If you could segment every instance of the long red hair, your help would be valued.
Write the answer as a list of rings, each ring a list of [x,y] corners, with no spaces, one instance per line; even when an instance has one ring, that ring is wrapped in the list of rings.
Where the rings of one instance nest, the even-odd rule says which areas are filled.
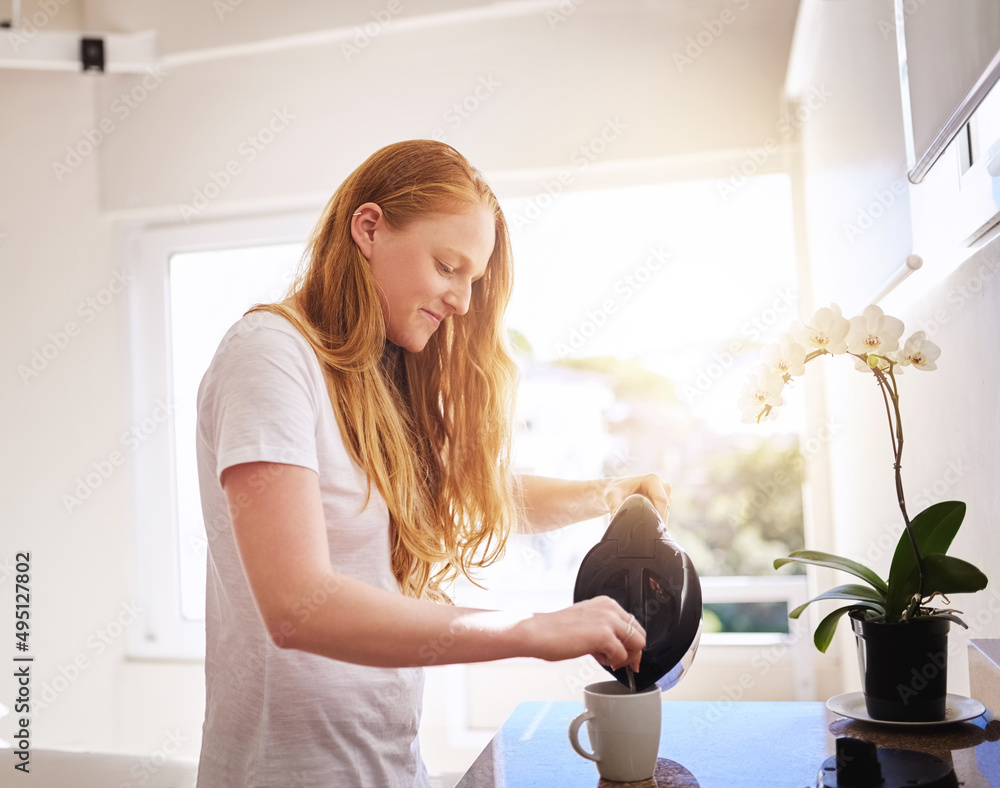
[[[511,427],[516,369],[508,350],[503,318],[512,288],[512,261],[508,228],[498,201],[483,178],[453,147],[437,141],[415,140],[389,145],[374,153],[343,182],[328,203],[307,245],[307,264],[283,302],[253,307],[284,315],[312,344],[325,373],[330,398],[347,450],[383,496],[391,515],[391,566],[404,594],[445,600],[442,583],[488,564],[500,556],[516,516],[510,478]],[[368,263],[351,236],[351,214],[366,201],[379,205],[388,224],[399,229],[418,217],[485,206],[493,213],[497,241],[483,277],[474,283],[468,313],[445,320],[421,352],[414,354],[388,344],[377,288]]]

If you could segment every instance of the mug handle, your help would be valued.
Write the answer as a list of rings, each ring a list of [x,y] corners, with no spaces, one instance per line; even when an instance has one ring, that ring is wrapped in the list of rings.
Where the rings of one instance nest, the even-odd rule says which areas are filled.
[[[581,725],[596,717],[592,711],[586,711],[572,720],[569,729],[569,737],[571,745],[576,752],[583,757],[596,762],[600,760],[599,756],[595,753],[586,751],[578,741],[578,736]]]

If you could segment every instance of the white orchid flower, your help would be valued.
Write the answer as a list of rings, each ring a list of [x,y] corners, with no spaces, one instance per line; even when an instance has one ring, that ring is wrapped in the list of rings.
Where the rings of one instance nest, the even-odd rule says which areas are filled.
[[[760,360],[767,367],[781,376],[786,374],[794,376],[805,374],[805,348],[795,340],[791,334],[784,334],[778,342],[767,345],[760,352]]]
[[[851,318],[847,340],[848,352],[855,354],[865,356],[871,353],[884,356],[898,349],[899,341],[904,329],[904,324],[897,318],[884,314],[883,310],[875,305],[869,305],[860,316]]]
[[[740,393],[739,405],[743,413],[742,418],[743,423],[757,423],[760,413],[770,406],[765,418],[774,420],[777,416],[776,409],[784,404],[781,394],[784,384],[782,377],[766,366],[762,364],[752,372],[743,386]]]
[[[834,303],[830,307],[819,308],[807,324],[796,321],[791,326],[791,335],[807,352],[815,350],[825,350],[833,354],[841,354],[846,352],[848,348],[846,338],[850,328],[850,322],[842,316],[841,308]]]
[[[927,339],[925,331],[917,331],[907,339],[902,350],[895,354],[894,360],[900,365],[912,365],[915,369],[928,370],[936,370],[936,360],[940,354],[940,348],[934,343]]]

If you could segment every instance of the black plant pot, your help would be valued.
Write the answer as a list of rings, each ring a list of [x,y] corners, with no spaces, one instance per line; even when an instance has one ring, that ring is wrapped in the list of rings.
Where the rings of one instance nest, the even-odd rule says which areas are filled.
[[[902,623],[869,622],[865,620],[862,612],[855,610],[849,614],[857,642],[859,663],[868,715],[874,719],[890,721],[917,722],[944,721],[946,712],[947,678],[947,640],[950,621],[941,617],[916,619]]]

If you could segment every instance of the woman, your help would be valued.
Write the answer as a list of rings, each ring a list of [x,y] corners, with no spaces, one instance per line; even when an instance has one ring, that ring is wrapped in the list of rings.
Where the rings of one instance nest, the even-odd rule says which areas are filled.
[[[592,653],[603,665],[638,667],[646,634],[615,602],[603,596],[550,614],[518,617],[448,605],[441,585],[497,558],[513,525],[541,531],[601,515],[638,490],[651,498],[665,517],[669,493],[657,476],[581,483],[510,476],[511,410],[515,368],[506,350],[502,320],[511,289],[511,257],[505,220],[492,190],[460,154],[442,142],[410,141],[382,148],[350,175],[330,200],[307,248],[308,265],[282,303],[254,307],[226,333],[202,382],[198,397],[198,465],[209,548],[207,600],[206,711],[198,784],[202,788],[261,786],[427,786],[417,741],[423,665],[491,660],[523,655],[556,661]]]

